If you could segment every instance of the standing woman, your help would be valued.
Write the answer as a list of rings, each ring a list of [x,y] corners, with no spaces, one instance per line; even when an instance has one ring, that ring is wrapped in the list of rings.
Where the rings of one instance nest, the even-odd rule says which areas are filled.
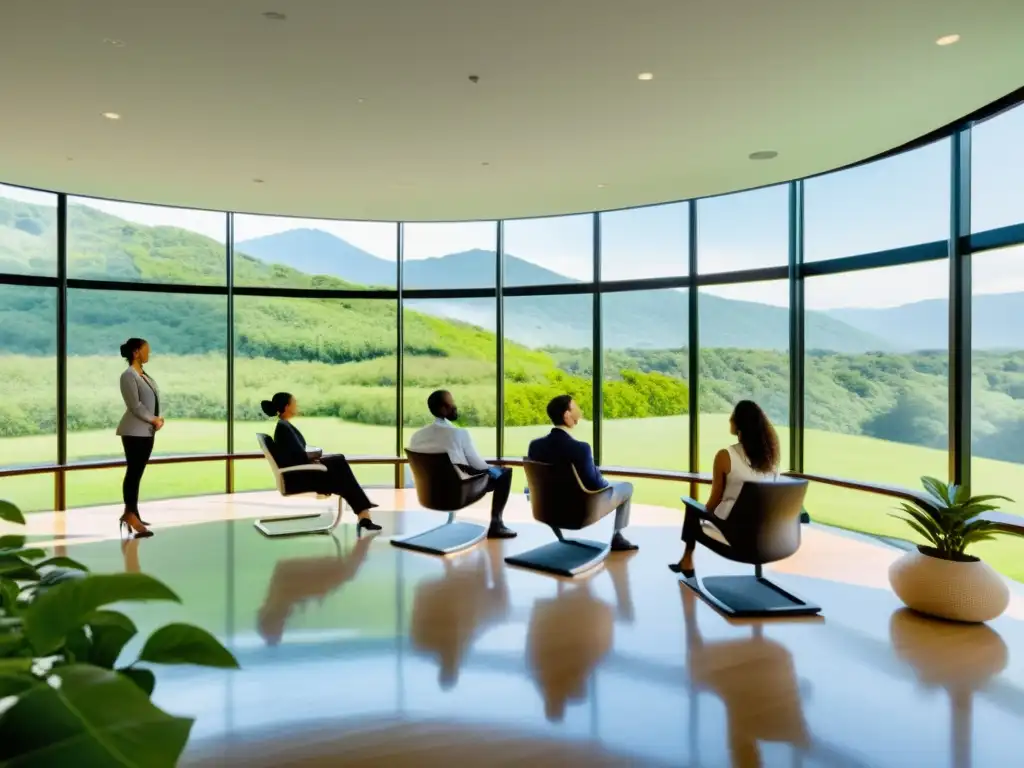
[[[373,522],[369,511],[378,505],[370,501],[361,487],[345,457],[341,454],[323,455],[322,450],[308,446],[302,434],[290,421],[298,414],[297,400],[290,393],[278,392],[272,398],[261,402],[261,408],[266,415],[278,417],[274,435],[272,454],[278,466],[282,468],[316,462],[325,466],[328,472],[309,472],[311,484],[307,491],[341,496],[358,515],[358,530],[379,531],[381,526]]]
[[[153,449],[155,432],[163,427],[165,421],[160,415],[159,392],[155,381],[146,374],[142,366],[149,361],[150,346],[143,338],[129,338],[120,348],[120,353],[128,363],[128,367],[120,376],[120,391],[126,407],[126,411],[115,431],[121,438],[126,460],[126,468],[123,485],[124,512],[120,519],[121,526],[126,527],[137,537],[149,537],[153,535],[139,516],[138,503],[140,482]]]

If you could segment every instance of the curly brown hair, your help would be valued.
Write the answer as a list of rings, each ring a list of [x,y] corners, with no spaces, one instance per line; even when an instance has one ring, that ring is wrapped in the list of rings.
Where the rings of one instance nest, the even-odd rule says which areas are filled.
[[[732,419],[740,443],[753,469],[762,472],[772,472],[778,469],[780,458],[779,440],[776,431],[764,411],[752,400],[744,400],[737,403],[732,414]]]

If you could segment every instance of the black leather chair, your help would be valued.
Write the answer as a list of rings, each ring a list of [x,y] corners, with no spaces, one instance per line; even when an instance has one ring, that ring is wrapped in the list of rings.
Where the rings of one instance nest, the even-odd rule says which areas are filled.
[[[272,538],[312,534],[330,534],[339,524],[342,512],[343,499],[339,496],[336,514],[332,522],[329,513],[325,516],[319,513],[306,513],[257,519],[254,525],[263,535]],[[273,473],[278,491],[283,496],[288,496],[309,493],[307,484],[295,481],[311,472],[327,472],[327,467],[321,464],[313,463],[280,468],[273,455],[273,439],[268,435],[260,433],[257,437],[257,441],[269,464]],[[312,526],[293,525],[294,521],[317,520]],[[317,494],[317,498],[326,499],[329,495]]]
[[[806,480],[781,478],[773,482],[745,482],[729,515],[729,528],[732,538],[728,540],[714,525],[714,516],[706,511],[705,505],[689,497],[682,497],[683,504],[699,512],[703,519],[697,541],[723,557],[738,562],[754,565],[754,576],[682,577],[683,582],[714,607],[727,616],[738,618],[807,615],[817,614],[822,610],[763,577],[762,565],[792,556],[799,548],[801,541],[801,511],[808,484]]]
[[[562,530],[580,530],[596,523],[614,510],[612,487],[592,491],[585,488],[572,464],[554,465],[525,460],[524,466],[529,488],[531,506],[534,518],[552,529],[558,541],[505,559],[508,564],[569,577],[581,574],[599,565],[607,557],[611,547],[611,536],[607,542],[565,538]]]
[[[489,479],[486,472],[467,476],[454,466],[447,453],[423,453],[406,449],[419,503],[427,509],[448,512],[448,519],[446,523],[425,532],[391,540],[392,545],[431,554],[446,555],[466,549],[476,544],[486,536],[487,528],[478,524],[454,521],[456,512],[474,503],[486,495]]]

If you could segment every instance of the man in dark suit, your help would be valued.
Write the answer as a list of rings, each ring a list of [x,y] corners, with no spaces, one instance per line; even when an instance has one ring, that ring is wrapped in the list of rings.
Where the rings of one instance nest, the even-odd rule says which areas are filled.
[[[616,506],[614,533],[612,551],[631,551],[639,549],[624,537],[621,531],[628,526],[633,485],[627,482],[609,483],[601,474],[594,462],[589,444],[575,439],[569,431],[581,421],[582,413],[578,405],[570,395],[561,395],[552,399],[547,406],[547,413],[554,427],[547,436],[533,440],[529,445],[528,456],[530,460],[551,464],[572,464],[584,486],[589,490],[600,490],[610,486],[614,488],[612,503]]]

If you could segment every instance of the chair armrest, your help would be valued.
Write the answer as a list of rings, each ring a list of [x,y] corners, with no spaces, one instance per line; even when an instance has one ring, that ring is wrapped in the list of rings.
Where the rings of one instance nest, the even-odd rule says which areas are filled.
[[[280,469],[279,471],[281,474],[298,471],[317,471],[326,472],[329,470],[325,465],[313,463],[314,464],[308,464],[296,465]]]
[[[681,496],[680,499],[686,507],[692,508],[705,517],[708,513],[705,504],[687,496]]]

